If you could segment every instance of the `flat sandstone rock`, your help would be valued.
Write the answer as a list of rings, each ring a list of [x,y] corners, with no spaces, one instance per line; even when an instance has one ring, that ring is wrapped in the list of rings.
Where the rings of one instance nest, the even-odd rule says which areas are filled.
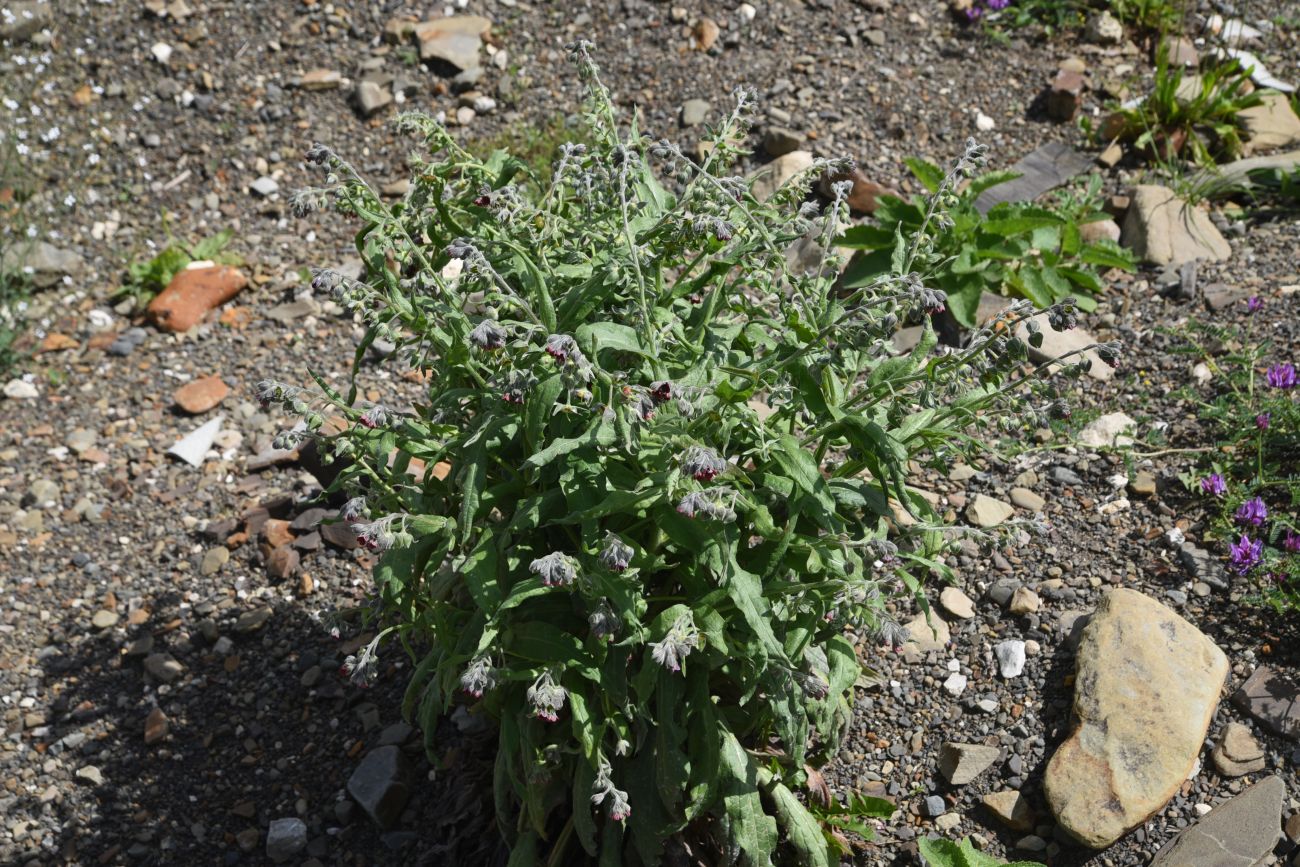
[[[1049,760],[1043,787],[1050,808],[1063,828],[1082,844],[1098,849],[1107,847],[1162,808],[1186,780],[1195,763],[1229,669],[1226,655],[1196,628],[1163,605],[1133,590],[1117,589],[1106,594],[1083,634],[1078,651],[1073,714],[1078,727]]]

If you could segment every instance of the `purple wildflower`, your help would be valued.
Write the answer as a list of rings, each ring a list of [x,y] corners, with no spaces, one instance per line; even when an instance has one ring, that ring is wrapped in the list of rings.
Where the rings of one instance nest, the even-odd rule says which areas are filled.
[[[1272,387],[1287,390],[1295,387],[1297,383],[1297,373],[1294,365],[1288,362],[1270,365],[1266,373],[1266,381]]]
[[[1238,575],[1244,575],[1258,564],[1262,558],[1263,544],[1262,540],[1252,541],[1247,535],[1243,534],[1238,542],[1230,547],[1230,566]]]
[[[1235,514],[1235,519],[1238,524],[1259,527],[1264,524],[1268,516],[1267,506],[1261,498],[1257,496],[1245,502],[1240,506]]]
[[[1257,415],[1255,420],[1257,428],[1262,431],[1269,428],[1271,421],[1271,413],[1266,412]]]
[[[1223,495],[1227,489],[1226,482],[1221,474],[1215,473],[1211,473],[1210,475],[1200,480],[1200,485],[1203,492],[1217,496]]]
[[[1292,553],[1300,553],[1300,534],[1288,528],[1285,533],[1282,542],[1282,548],[1286,551]]]
[[[1254,314],[1263,308],[1263,300],[1258,296],[1251,296],[1247,301],[1247,308],[1249,313]]]

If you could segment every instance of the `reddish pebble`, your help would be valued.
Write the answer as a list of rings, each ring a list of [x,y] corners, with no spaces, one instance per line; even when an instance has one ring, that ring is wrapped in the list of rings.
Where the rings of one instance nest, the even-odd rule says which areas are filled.
[[[229,393],[230,389],[217,374],[192,381],[178,389],[173,396],[175,404],[184,411],[190,414],[201,414],[216,407]]]
[[[199,322],[208,312],[232,298],[247,285],[247,278],[237,269],[227,266],[214,266],[205,268],[189,269],[178,272],[168,285],[148,306],[148,317],[161,328],[175,332],[187,331]]]

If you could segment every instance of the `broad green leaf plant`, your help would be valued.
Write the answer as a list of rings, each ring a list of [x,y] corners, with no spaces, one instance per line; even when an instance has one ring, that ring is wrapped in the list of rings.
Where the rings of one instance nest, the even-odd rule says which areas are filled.
[[[842,183],[827,206],[809,199],[814,181],[844,165],[819,162],[761,203],[732,168],[754,105],[746,92],[713,134],[713,149],[701,165],[619,123],[585,42],[570,51],[590,95],[588,146],[564,146],[548,178],[527,178],[523,164],[504,153],[476,160],[431,118],[407,114],[399,123],[423,141],[406,198],[387,205],[342,156],[318,144],[307,155],[326,175],[325,185],[298,196],[303,210],[329,202],[363,222],[356,245],[367,266],[364,281],[323,270],[314,279],[369,328],[347,388],[259,383],[260,397],[301,414],[320,448],[343,468],[333,486],[353,495],[342,514],[380,555],[374,575],[379,634],[346,666],[358,683],[374,677],[381,642],[399,642],[415,663],[404,708],[432,741],[436,720],[459,703],[499,725],[495,788],[499,826],[517,864],[659,864],[667,851],[691,851],[713,864],[837,864],[841,830],[859,828],[881,805],[859,799],[813,813],[799,795],[812,769],[834,755],[850,718],[862,647],[906,637],[885,608],[890,597],[917,595],[929,574],[943,575],[941,518],[908,484],[911,459],[946,461],[991,423],[1009,427],[1065,411],[1045,367],[1026,367],[1026,344],[1011,336],[1030,305],[1016,305],[960,351],[938,351],[932,327],[909,355],[894,355],[891,339],[899,320],[942,310],[945,298],[911,271],[910,237],[900,235],[891,272],[857,290],[835,290],[833,243],[849,216]],[[389,359],[412,367],[424,384],[415,405],[362,403],[358,397],[367,346],[379,337],[398,346]],[[793,269],[785,252],[805,236],[818,239],[825,267]],[[982,158],[973,143],[937,199]],[[344,434],[324,436],[330,415],[346,420]],[[1074,321],[1068,304],[1052,312],[1061,328]],[[1077,377],[1086,361],[1068,356],[1060,365]]]
[[[906,201],[890,196],[880,197],[874,223],[849,227],[838,242],[842,248],[859,251],[844,274],[846,287],[868,286],[892,272],[894,250],[901,235],[914,240],[913,266],[930,283],[947,294],[948,308],[959,325],[973,329],[983,293],[1026,298],[1042,309],[1072,298],[1082,310],[1095,309],[1095,297],[1105,289],[1097,269],[1134,270],[1132,254],[1109,239],[1084,241],[1078,226],[1107,216],[1092,205],[1097,197],[1086,195],[1056,208],[1021,202],[996,204],[984,215],[975,206],[980,193],[1019,176],[1012,171],[989,172],[974,178],[960,192],[945,187],[945,171],[921,159],[908,159],[909,169],[928,194]],[[921,229],[938,222],[945,230],[934,234]],[[942,196],[943,213],[935,213]]]

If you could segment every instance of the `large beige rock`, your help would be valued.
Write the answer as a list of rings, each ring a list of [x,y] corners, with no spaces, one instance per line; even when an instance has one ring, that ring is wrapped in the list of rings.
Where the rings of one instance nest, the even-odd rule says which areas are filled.
[[[1231,248],[1204,211],[1180,199],[1168,188],[1150,185],[1140,185],[1134,190],[1122,231],[1122,240],[1141,260],[1158,265],[1180,265],[1198,259],[1224,261],[1231,256]]]
[[[1075,328],[1063,331],[1055,331],[1050,324],[1050,317],[1045,313],[1039,313],[1032,318],[1043,338],[1040,346],[1034,347],[1029,342],[1031,332],[1027,320],[1017,325],[1016,336],[1027,344],[1031,360],[1042,362],[1054,360],[1075,353],[1066,361],[1067,365],[1088,358],[1091,362],[1089,376],[1100,381],[1107,381],[1114,377],[1114,369],[1102,360],[1094,349],[1089,348],[1098,342],[1092,335],[1080,328]]]
[[[1287,97],[1280,93],[1266,93],[1261,95],[1261,104],[1238,112],[1237,117],[1240,125],[1244,128],[1251,152],[1264,151],[1300,145],[1300,119],[1293,110]]]
[[[787,181],[813,165],[814,157],[809,151],[796,150],[775,159],[751,173],[752,184],[751,192],[758,201],[765,202]]]
[[[1163,605],[1135,591],[1118,588],[1105,595],[1083,634],[1077,656],[1074,710],[1077,728],[1050,759],[1043,782],[1046,799],[1059,824],[1079,842],[1097,849],[1107,847],[1162,808],[1190,775],[1229,670],[1225,654],[1196,628]]]

